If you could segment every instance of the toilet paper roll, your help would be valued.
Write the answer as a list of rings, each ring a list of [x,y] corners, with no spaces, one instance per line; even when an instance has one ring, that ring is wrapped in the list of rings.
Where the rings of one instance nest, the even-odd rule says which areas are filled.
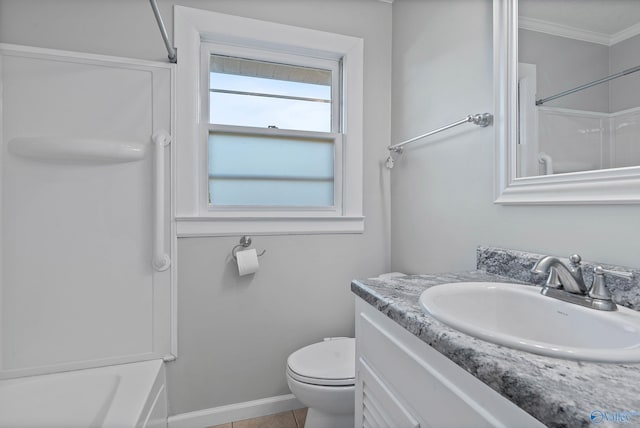
[[[236,252],[237,262],[239,275],[242,276],[252,274],[258,271],[259,267],[258,257],[256,249],[245,250]]]

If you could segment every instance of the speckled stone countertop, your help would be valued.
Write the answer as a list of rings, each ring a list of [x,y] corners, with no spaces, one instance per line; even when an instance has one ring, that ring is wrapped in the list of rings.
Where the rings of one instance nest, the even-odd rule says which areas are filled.
[[[351,287],[353,292],[404,328],[549,427],[616,426],[640,426],[640,364],[617,364],[591,363],[551,358],[492,344],[457,331],[424,314],[419,303],[419,296],[426,289],[435,285],[454,282],[487,281],[531,283],[540,279],[530,277],[529,268],[540,255],[493,248],[478,248],[478,270],[466,272],[429,275],[416,275],[379,279],[353,280]],[[640,285],[611,284],[615,302],[637,309],[640,302]],[[628,412],[629,421],[592,423],[589,417],[593,411],[616,413]],[[614,266],[605,266],[605,268],[621,268]]]

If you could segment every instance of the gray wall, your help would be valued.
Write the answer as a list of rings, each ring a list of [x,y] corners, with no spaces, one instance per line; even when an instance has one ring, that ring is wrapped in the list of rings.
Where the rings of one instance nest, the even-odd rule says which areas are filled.
[[[353,298],[349,290],[350,280],[355,277],[370,277],[389,270],[389,174],[381,165],[390,136],[391,5],[373,0],[216,0],[159,0],[160,8],[170,33],[172,26],[172,3],[361,37],[365,40],[364,180],[366,233],[359,235],[276,236],[254,237],[254,247],[268,251],[261,261],[261,270],[252,278],[238,278],[228,257],[239,237],[180,239],[178,243],[178,307],[179,359],[168,365],[170,413],[175,414],[289,393],[284,376],[286,356],[297,348],[329,336],[353,335]],[[0,0],[0,42],[165,61],[166,54],[148,2],[141,0]]]
[[[636,36],[618,43],[610,47],[598,44],[526,30],[519,29],[519,61],[537,65],[537,98],[544,98],[635,66],[640,65],[640,36]],[[560,107],[608,113],[612,113],[635,107],[640,106],[640,72],[639,72],[545,103],[545,106]]]
[[[615,112],[631,108],[640,106],[640,71],[632,74],[610,81],[610,100],[611,112]],[[618,43],[610,47],[609,53],[610,59],[610,74],[615,73],[640,65],[640,35],[638,35]]]
[[[466,125],[438,135],[407,149],[392,172],[391,206],[392,210],[392,269],[414,273],[473,269],[475,265],[475,250],[478,245],[492,245],[558,255],[580,252],[584,259],[640,267],[640,209],[639,205],[617,206],[502,206],[493,204],[493,130]],[[492,2],[488,0],[433,0],[427,1],[395,0],[393,7],[392,141],[399,141],[451,122],[468,114],[492,111]]]
[[[519,33],[519,62],[536,64],[537,98],[545,98],[607,76],[609,72],[609,48],[603,45],[521,29]],[[605,83],[546,103],[545,106],[568,108],[609,113],[609,84]]]

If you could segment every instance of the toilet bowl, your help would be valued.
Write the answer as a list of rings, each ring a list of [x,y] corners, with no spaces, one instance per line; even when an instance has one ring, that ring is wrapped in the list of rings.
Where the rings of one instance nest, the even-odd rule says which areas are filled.
[[[355,374],[355,338],[339,338],[327,340],[307,346],[296,351],[290,355],[287,361],[287,381],[291,391],[301,403],[308,407],[307,417],[305,423],[305,428],[352,428],[354,424]]]

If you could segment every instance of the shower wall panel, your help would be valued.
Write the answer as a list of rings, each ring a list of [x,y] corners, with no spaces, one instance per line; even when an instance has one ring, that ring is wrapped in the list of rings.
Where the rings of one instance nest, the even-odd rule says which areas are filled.
[[[0,288],[0,377],[10,377],[161,357],[170,351],[170,312],[171,270],[157,272],[151,265],[153,247],[154,159],[151,135],[161,129],[171,132],[171,67],[109,58],[6,46],[1,52],[2,105],[1,198],[2,269]],[[166,242],[171,242],[167,223]],[[169,172],[169,162],[161,167]],[[165,188],[171,189],[168,177]]]

